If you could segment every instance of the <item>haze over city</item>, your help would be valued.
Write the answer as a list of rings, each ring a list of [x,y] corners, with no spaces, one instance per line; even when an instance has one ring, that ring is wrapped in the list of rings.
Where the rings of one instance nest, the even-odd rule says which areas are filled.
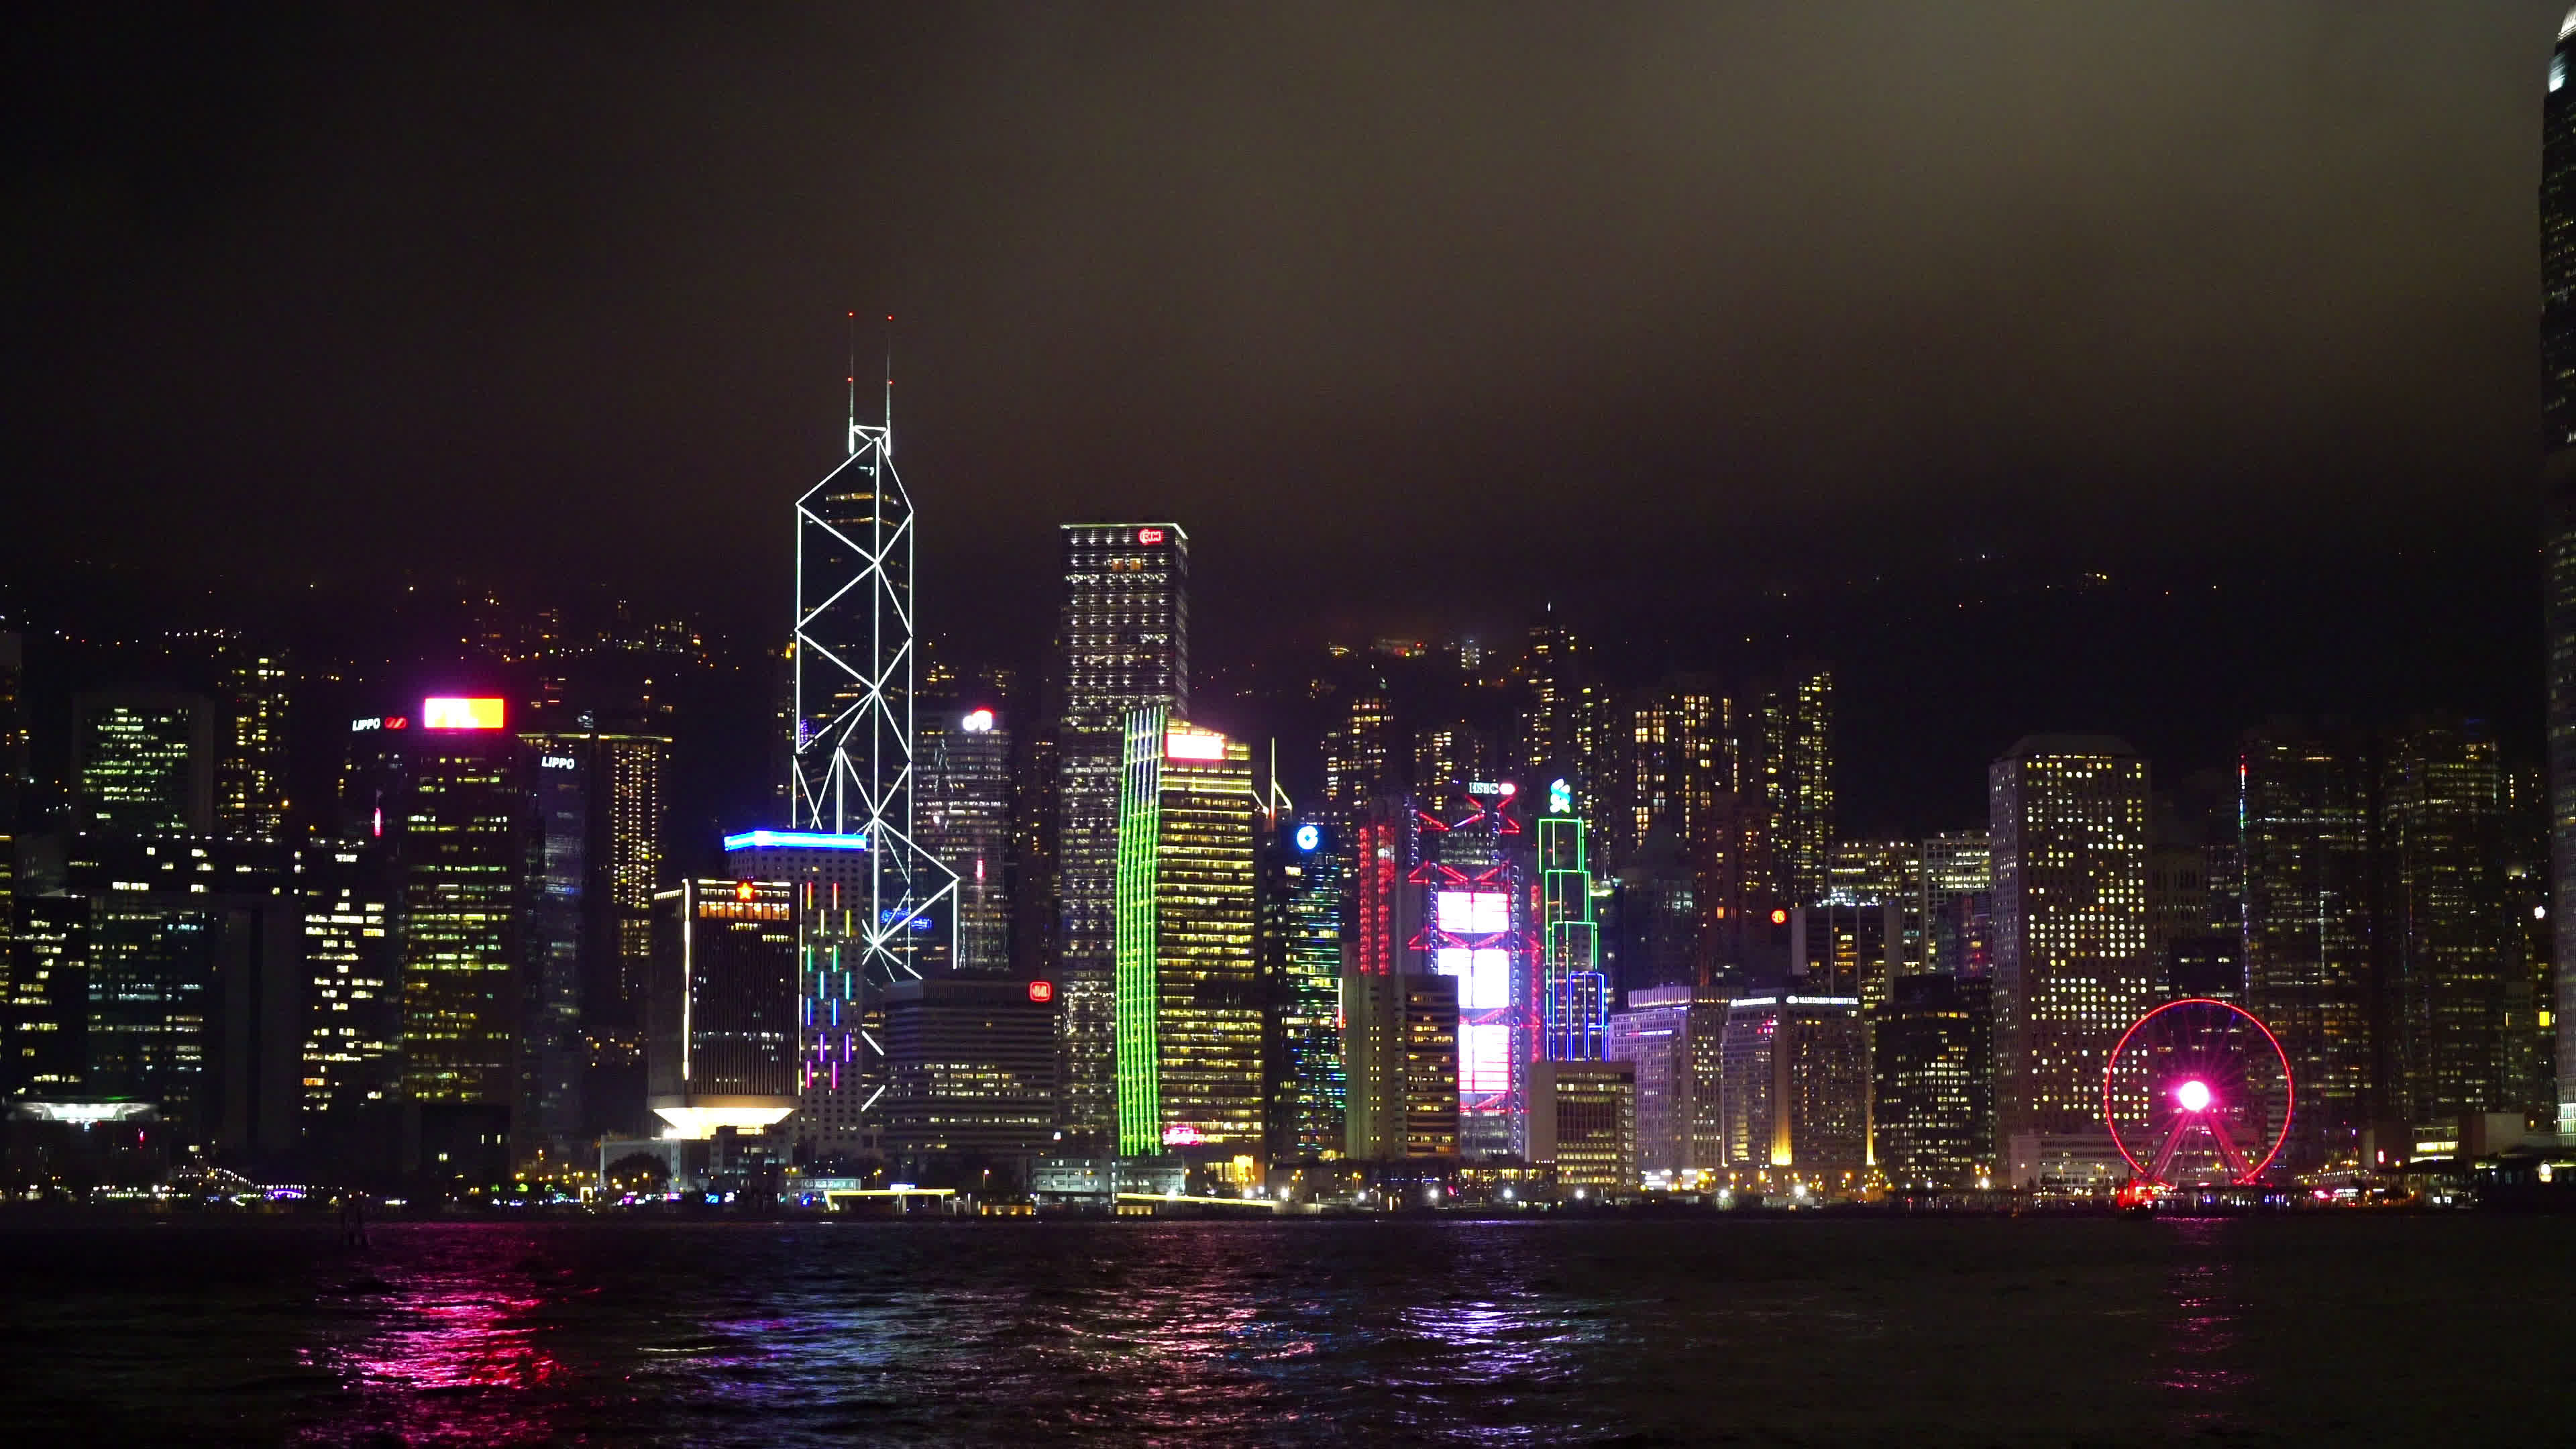
[[[2526,1439],[2569,1406],[2520,1356],[2576,1340],[2549,1230],[2576,1194],[2576,692],[2576,19],[2549,4],[2078,7],[1962,5],[844,6],[788,10],[48,11],[15,18],[0,251],[10,417],[0,440],[0,1198],[0,1325],[59,1349],[51,1383],[0,1396],[37,1433],[318,1439],[1429,1441],[1497,1435],[1845,1440]],[[117,1387],[136,1342],[169,1367],[141,1396]],[[2016,1363],[2009,1403],[1959,1408],[1997,1363]],[[2528,1402],[2463,1404],[2502,1371]]]

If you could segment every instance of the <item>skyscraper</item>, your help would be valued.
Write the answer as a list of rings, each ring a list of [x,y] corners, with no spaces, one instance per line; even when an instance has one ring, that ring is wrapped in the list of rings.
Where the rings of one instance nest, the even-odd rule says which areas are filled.
[[[1540,1059],[1568,1061],[1603,1060],[1609,1008],[1609,989],[1602,971],[1585,821],[1572,813],[1573,799],[1569,781],[1551,782],[1548,814],[1538,820],[1540,889]]]
[[[1262,946],[1271,999],[1271,1044],[1268,1052],[1270,1156],[1275,1163],[1338,1155],[1344,1150],[1347,1079],[1339,1014],[1343,907],[1340,843],[1324,825],[1280,812],[1269,821],[1265,837]]]
[[[922,724],[917,756],[922,777],[916,807],[923,845],[958,874],[955,960],[939,964],[959,974],[1000,975],[1011,972],[1012,897],[1009,871],[1013,806],[1012,733],[997,702],[977,702],[968,707],[950,709]]]
[[[1940,973],[1898,977],[1872,1031],[1873,1131],[1875,1164],[1898,1186],[1964,1187],[1994,1171],[1993,1030],[1990,982]]]
[[[1363,692],[1350,697],[1343,722],[1328,732],[1324,743],[1325,797],[1326,808],[1342,825],[1354,822],[1369,800],[1400,788],[1390,745],[1394,717],[1391,703],[1382,694]]]
[[[224,651],[218,688],[221,711],[216,768],[216,826],[220,833],[241,838],[281,839],[287,802],[286,748],[287,692],[291,679],[285,661],[277,654],[235,646]]]
[[[1061,1088],[1065,1130],[1075,1144],[1105,1148],[1120,1141],[1116,1032],[1116,901],[1122,760],[1129,717],[1138,708],[1159,707],[1184,717],[1188,711],[1188,540],[1178,524],[1064,524],[1065,598],[1058,633],[1055,688],[1062,704],[1056,734],[1058,773],[1055,861],[1060,960],[1056,972],[1065,1058]]]
[[[2154,978],[2147,947],[2148,765],[2126,742],[2103,736],[2031,736],[2020,741],[1989,769],[1990,835],[1994,900],[1998,1118],[2006,1155],[2013,1134],[2089,1134],[2099,1129],[2102,1073],[2121,1032],[2149,1006]]]
[[[1685,676],[1630,694],[1617,705],[1609,744],[1613,767],[1603,786],[1604,855],[1624,868],[1656,826],[1665,827],[1675,842],[1685,846],[1699,835],[1718,794],[1737,784],[1735,726],[1732,702],[1710,682]]]
[[[1570,812],[1591,818],[1596,803],[1597,767],[1594,755],[1599,743],[1598,690],[1590,678],[1587,651],[1571,630],[1556,622],[1552,614],[1546,622],[1532,626],[1519,672],[1527,693],[1517,721],[1510,761],[1519,776],[1532,779],[1566,778],[1571,799]]]
[[[1991,974],[1992,882],[1990,849],[1985,831],[1936,834],[1923,844],[1921,921],[1924,936],[1923,969],[1959,977],[1984,977]]]
[[[1680,1178],[1727,1164],[1717,1143],[1723,1141],[1723,1041],[1726,1037],[1726,998],[1701,993],[1685,984],[1631,993],[1627,1010],[1610,1016],[1610,1049],[1606,1059],[1636,1066],[1636,1171],[1650,1178],[1658,1173],[1680,1186]]]
[[[1560,1190],[1571,1194],[1628,1192],[1637,1186],[1640,1163],[1638,1152],[1638,1070],[1628,1061],[1600,1062],[1543,1062],[1536,1064],[1530,1088],[1531,1102],[1528,1158],[1532,1163],[1552,1167]]]
[[[1265,1150],[1263,1091],[1264,1005],[1254,939],[1256,914],[1255,821],[1261,804],[1252,787],[1249,749],[1242,743],[1180,721],[1159,705],[1132,710],[1125,735],[1115,878],[1115,1052],[1119,1154],[1181,1153],[1195,1161],[1247,1168],[1259,1165]]]
[[[909,1182],[972,1189],[999,1184],[1025,1184],[1030,1164],[1048,1148],[1054,1130],[1057,1047],[1051,982],[936,975],[895,985],[886,993],[887,1078],[884,1144],[891,1168]]]
[[[393,896],[381,846],[367,841],[331,841],[299,847],[307,1026],[303,1056],[302,1108],[309,1127],[399,1098],[401,1087],[401,980]]]
[[[2554,1015],[2559,1022],[2576,1021],[2576,82],[2576,11],[2562,23],[2549,68],[2543,102],[2543,169],[2538,198],[2542,295],[2540,317],[2545,523],[2543,554],[2550,810],[2550,909],[2558,963]],[[2558,1131],[2576,1134],[2576,1030],[2559,1030],[2556,1049]]]
[[[1347,1154],[1368,1161],[1456,1154],[1459,1148],[1459,978],[1431,973],[1431,958],[1413,946],[1426,926],[1427,895],[1414,877],[1423,865],[1424,819],[1406,796],[1390,794],[1370,800],[1351,827],[1349,912],[1345,927],[1341,1000],[1347,1077]]]
[[[785,1119],[797,1106],[798,891],[791,882],[687,878],[674,890],[656,893],[661,911],[647,1028],[648,1106],[678,1137],[703,1138],[726,1126],[741,1132],[760,1132]]]
[[[797,608],[793,638],[795,725],[790,826],[800,830],[864,837],[866,890],[856,915],[856,975],[870,987],[919,976],[918,947],[926,935],[954,937],[954,872],[920,845],[915,834],[914,688],[916,620],[913,585],[916,516],[892,459],[889,384],[886,422],[873,427],[856,423],[854,390],[846,458],[797,500]]]
[[[2246,733],[2240,760],[2243,884],[2242,961],[2248,1007],[2271,1028],[2289,1058],[2297,1092],[2295,1165],[2307,1168],[2355,1147],[2358,1131],[2375,1112],[2373,1103],[2372,816],[2374,797],[2370,755],[2356,738],[2331,737],[2282,721]]]
[[[1858,1001],[1850,997],[1782,995],[1738,998],[1730,1003],[1722,1041],[1722,1096],[1728,1169],[1738,1181],[1775,1190],[1800,1184],[1834,1190],[1853,1188],[1868,1159],[1869,1053]]]
[[[214,820],[215,737],[213,708],[203,696],[157,691],[128,690],[81,695],[75,702],[75,825],[77,829],[129,834],[207,834]]]
[[[2387,854],[2388,912],[2404,1109],[2417,1123],[2460,1113],[2524,1109],[2520,1048],[2536,1008],[2523,962],[2520,925],[2510,916],[2504,786],[2495,743],[2471,722],[2423,723],[2392,740],[2384,768],[2383,831]]]
[[[1406,942],[1412,970],[1457,978],[1459,1147],[1469,1157],[1519,1152],[1524,1139],[1528,1067],[1537,1054],[1540,1032],[1537,924],[1532,918],[1525,836],[1516,812],[1517,790],[1511,782],[1458,781],[1445,807],[1425,803],[1417,809],[1419,859],[1405,880],[1416,894],[1417,929]]]
[[[728,866],[737,879],[780,880],[794,885],[799,924],[797,1089],[800,1109],[790,1129],[798,1145],[821,1160],[845,1162],[876,1158],[883,1148],[881,1126],[868,1109],[887,1085],[888,1065],[883,1052],[885,993],[866,984],[859,970],[862,915],[870,886],[865,838],[849,834],[756,830],[724,837]]]
[[[1497,761],[1493,738],[1484,731],[1463,722],[1453,721],[1424,727],[1415,733],[1412,779],[1425,791],[1445,789],[1471,781],[1497,779]]]
[[[1815,903],[1823,896],[1833,840],[1835,809],[1833,721],[1834,676],[1829,668],[1813,666],[1797,670],[1763,693],[1761,703],[1759,776],[1745,784],[1755,786],[1768,808],[1771,855],[1779,898],[1793,904]]]

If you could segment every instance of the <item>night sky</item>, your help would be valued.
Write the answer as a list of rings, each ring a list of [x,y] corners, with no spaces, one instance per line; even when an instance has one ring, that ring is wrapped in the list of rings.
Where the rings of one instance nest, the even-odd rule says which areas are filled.
[[[1056,522],[1168,515],[1193,534],[1201,669],[1376,630],[1515,630],[1549,599],[1637,671],[1830,655],[1845,678],[1848,825],[1927,829],[1976,819],[1985,758],[2028,729],[2114,729],[2178,763],[2216,764],[2234,731],[2269,710],[2462,708],[2537,739],[2536,200],[2541,92],[2559,6],[2342,4],[1353,7],[521,8],[258,17],[86,7],[15,22],[0,296],[9,337],[4,568],[34,588],[98,562],[239,591],[416,571],[492,578],[536,598],[577,580],[749,631],[785,626],[790,499],[838,455],[848,310],[862,314],[862,409],[876,412],[884,313],[895,313],[897,454],[923,517],[923,610],[961,650],[1034,658],[1052,624]]]

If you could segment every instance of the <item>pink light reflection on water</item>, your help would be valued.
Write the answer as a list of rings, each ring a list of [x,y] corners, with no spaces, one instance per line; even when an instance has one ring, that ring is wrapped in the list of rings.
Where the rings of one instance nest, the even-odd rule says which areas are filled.
[[[529,1268],[529,1240],[487,1232],[440,1241],[430,1263],[378,1261],[380,1276],[353,1286],[346,1305],[369,1320],[351,1339],[304,1350],[304,1362],[338,1377],[364,1406],[353,1418],[376,1434],[391,1433],[405,1442],[487,1442],[545,1436],[572,1371],[541,1341],[546,1300]],[[339,1439],[358,1425],[345,1421],[320,1437]]]
[[[2157,1384],[2166,1392],[2176,1432],[2185,1437],[2225,1435],[2236,1429],[2241,1397],[2251,1378],[2241,1365],[2240,1306],[2235,1279],[2236,1220],[2223,1218],[2182,1218],[2160,1223],[2175,1235],[2176,1259],[2167,1277],[2172,1317],[2156,1353]]]

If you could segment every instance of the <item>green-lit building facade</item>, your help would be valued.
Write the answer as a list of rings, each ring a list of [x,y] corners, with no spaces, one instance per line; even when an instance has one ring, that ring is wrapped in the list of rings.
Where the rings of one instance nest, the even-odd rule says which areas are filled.
[[[1259,809],[1246,745],[1176,719],[1162,706],[1146,706],[1127,716],[1122,759],[1114,922],[1115,1064],[1119,1153],[1125,1155],[1171,1154],[1257,1171],[1264,1151],[1263,1051],[1264,1009],[1257,952],[1255,830]]]

